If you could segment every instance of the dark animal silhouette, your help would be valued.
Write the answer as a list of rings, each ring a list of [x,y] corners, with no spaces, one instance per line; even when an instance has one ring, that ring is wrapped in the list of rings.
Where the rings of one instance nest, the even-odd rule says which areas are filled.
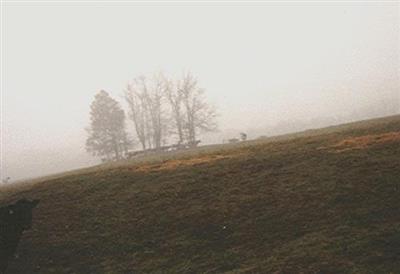
[[[14,255],[18,245],[20,239],[24,230],[30,229],[32,224],[32,211],[35,206],[39,203],[39,200],[35,200],[31,201],[25,199],[21,199],[14,204],[3,207],[0,208],[0,274],[4,274],[7,268],[9,261]]]

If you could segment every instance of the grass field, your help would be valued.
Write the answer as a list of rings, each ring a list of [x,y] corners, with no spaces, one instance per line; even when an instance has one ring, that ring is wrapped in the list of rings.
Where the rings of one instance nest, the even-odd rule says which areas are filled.
[[[17,258],[11,262],[9,273],[400,273],[400,116],[384,118],[237,144],[202,147],[195,150],[94,167],[0,189],[0,204],[4,205],[23,197],[42,200],[34,211],[33,229],[25,232],[19,245]]]

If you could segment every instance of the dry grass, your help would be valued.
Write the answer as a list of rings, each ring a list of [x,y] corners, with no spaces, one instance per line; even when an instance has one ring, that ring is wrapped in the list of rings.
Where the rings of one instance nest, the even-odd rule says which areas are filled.
[[[32,229],[24,234],[19,245],[18,256],[11,264],[10,273],[397,273],[400,268],[400,161],[400,146],[397,138],[400,131],[400,116],[393,117],[234,145],[208,147],[186,152],[106,165],[55,176],[0,192],[0,205],[22,198],[38,198],[42,201],[35,210]],[[333,145],[341,144],[350,147],[358,146],[359,142],[363,144],[362,149],[351,149],[344,153],[332,153]]]
[[[400,143],[400,131],[393,131],[395,132],[390,132],[378,134],[370,134],[361,136],[344,138],[338,142],[333,145],[325,146],[317,148],[319,149],[333,149],[334,151],[339,153],[351,150],[365,149],[371,146],[375,145],[379,145],[389,143]]]
[[[234,157],[239,157],[244,155],[244,153],[239,154],[237,152],[236,154],[224,155],[207,155],[197,156],[192,158],[186,159],[170,159],[158,164],[145,164],[131,167],[134,171],[143,172],[159,171],[168,170],[175,170],[179,168],[185,167],[189,167],[206,164],[211,164],[216,162],[223,159],[231,159]]]

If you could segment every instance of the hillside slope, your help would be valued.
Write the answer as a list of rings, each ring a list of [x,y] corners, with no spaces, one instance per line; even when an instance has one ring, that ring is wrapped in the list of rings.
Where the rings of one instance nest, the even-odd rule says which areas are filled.
[[[400,115],[292,135],[225,146],[215,146],[186,153],[163,156],[158,160],[134,161],[93,168],[2,191],[0,198],[0,204],[6,204],[22,197],[42,199],[34,213],[33,229],[24,233],[18,249],[18,257],[11,264],[8,273],[400,273]]]

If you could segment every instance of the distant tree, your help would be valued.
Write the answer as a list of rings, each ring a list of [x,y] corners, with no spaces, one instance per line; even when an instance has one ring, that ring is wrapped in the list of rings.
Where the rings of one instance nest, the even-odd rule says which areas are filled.
[[[214,107],[207,103],[204,94],[204,89],[198,87],[197,79],[190,73],[186,73],[181,80],[177,81],[177,91],[180,95],[185,113],[184,128],[186,134],[186,138],[189,144],[196,144],[197,133],[202,132],[214,131],[217,129],[216,118],[216,112]]]
[[[165,78],[165,93],[166,97],[171,109],[171,116],[173,123],[174,133],[178,134],[178,144],[183,144],[185,141],[185,134],[184,130],[185,120],[185,115],[183,107],[183,95],[181,91],[177,87],[172,80]]]
[[[109,96],[108,92],[101,90],[96,96],[90,107],[91,108],[90,115],[91,122],[90,126],[87,130],[89,135],[86,142],[86,150],[96,156],[100,156],[106,161],[122,159],[127,152],[130,143],[125,128],[125,115],[118,102]]]
[[[148,79],[143,76],[134,79],[127,87],[125,91],[125,98],[128,104],[130,111],[130,117],[134,124],[136,133],[143,149],[150,148],[159,149],[167,136],[168,119],[164,108],[164,96],[166,87],[166,83],[162,74],[155,74],[152,78]]]
[[[162,73],[158,73],[149,78],[143,76],[136,78],[128,84],[124,94],[129,107],[129,116],[134,124],[135,130],[143,149],[152,148],[159,149],[173,133],[178,136],[178,144],[183,144],[196,147],[199,142],[196,138],[199,133],[216,130],[216,111],[206,100],[203,89],[198,87],[197,80],[189,73],[185,74],[182,79],[174,81],[166,77]]]
[[[130,112],[129,111],[129,116],[133,122],[135,128],[136,134],[142,146],[142,149],[145,150],[148,142],[149,136],[149,120],[148,116],[147,105],[144,94],[139,90],[138,86],[140,83],[139,79],[135,79],[133,84],[128,84],[128,85],[125,91],[125,98],[128,104]],[[151,147],[151,144],[148,145]]]
[[[165,84],[164,80],[161,74],[156,74],[152,77],[151,82],[145,90],[144,95],[147,104],[147,108],[151,122],[151,133],[153,146],[157,149],[161,147],[163,140],[166,136],[166,118],[164,114],[163,103],[163,99]]]

